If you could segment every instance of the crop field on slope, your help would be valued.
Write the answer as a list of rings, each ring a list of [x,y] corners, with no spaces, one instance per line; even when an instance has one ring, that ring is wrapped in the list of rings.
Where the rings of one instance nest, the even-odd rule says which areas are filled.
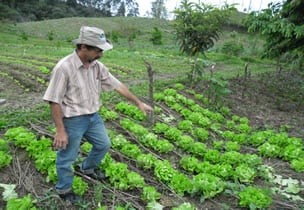
[[[303,166],[301,166],[303,154],[303,139],[289,136],[284,132],[277,132],[273,130],[257,131],[251,127],[250,122],[246,117],[238,116],[225,107],[217,111],[209,109],[207,98],[199,93],[173,82],[170,86],[154,94],[155,106],[154,125],[133,106],[125,102],[119,102],[115,96],[113,102],[107,104],[100,112],[107,124],[112,141],[112,148],[101,168],[105,170],[107,179],[100,183],[77,173],[75,188],[86,199],[82,205],[90,209],[96,209],[101,205],[109,208],[121,206],[125,209],[146,209],[147,205],[156,206],[160,205],[166,208],[195,209],[238,209],[247,208],[251,205],[274,209],[282,208],[287,209],[300,209],[303,204]],[[43,209],[48,202],[55,202],[58,208],[64,208],[68,204],[62,204],[50,189],[56,180],[56,175],[54,171],[55,162],[55,153],[50,146],[53,133],[53,127],[50,119],[41,121],[35,120],[27,127],[22,127],[17,126],[5,129],[3,138],[9,145],[25,155],[24,163],[32,162],[31,166],[35,168],[36,173],[48,182],[44,182],[45,189],[39,187],[40,191],[33,194],[29,191],[33,200],[37,201],[34,205]],[[46,86],[50,71],[52,61],[25,57],[17,60],[14,64],[8,62],[12,57],[1,56],[1,80],[7,84],[6,88],[20,95],[27,95],[33,100],[28,102],[31,106],[35,103],[40,103],[41,94]],[[90,148],[84,141],[81,152],[80,157],[84,157]],[[122,76],[125,68],[117,68],[113,67],[113,73]],[[6,176],[1,176],[3,182],[11,180]],[[16,167],[14,161],[6,167]],[[259,197],[255,200],[254,194],[258,193]],[[15,107],[21,108],[21,103]],[[6,122],[2,122],[3,128]],[[34,97],[37,93],[36,102]],[[102,96],[106,98],[112,96]]]
[[[268,209],[302,209],[304,205],[303,178],[303,138],[290,136],[287,132],[270,129],[258,129],[250,119],[242,115],[235,114],[238,106],[214,109],[205,95],[176,82],[189,66],[189,61],[179,55],[162,53],[151,50],[146,55],[158,71],[156,75],[157,80],[171,80],[160,87],[156,87],[154,119],[145,117],[133,106],[126,103],[112,93],[101,95],[106,105],[99,111],[105,120],[112,143],[112,147],[107,157],[100,167],[106,172],[107,178],[100,183],[76,172],[74,187],[76,192],[84,197],[84,201],[77,207],[62,202],[52,189],[56,179],[54,167],[56,154],[51,145],[54,128],[47,105],[43,103],[41,98],[46,86],[53,66],[61,56],[70,52],[73,48],[64,46],[50,46],[46,43],[46,48],[40,47],[41,53],[34,54],[29,50],[17,52],[19,48],[39,50],[32,46],[31,41],[16,47],[7,43],[6,50],[0,54],[0,98],[7,98],[7,103],[0,106],[0,139],[2,160],[0,172],[0,183],[9,184],[16,184],[15,190],[18,194],[19,202],[31,204],[38,209],[149,209],[233,209],[263,208]],[[147,102],[147,78],[141,52],[127,51],[114,51],[104,58],[114,75],[126,83]],[[84,139],[79,156],[79,160],[85,157],[90,148]],[[228,66],[220,63],[220,58],[213,54],[215,61],[217,58],[217,68],[225,68]],[[0,200],[1,209],[7,205],[6,201]],[[240,62],[236,57],[229,61]]]

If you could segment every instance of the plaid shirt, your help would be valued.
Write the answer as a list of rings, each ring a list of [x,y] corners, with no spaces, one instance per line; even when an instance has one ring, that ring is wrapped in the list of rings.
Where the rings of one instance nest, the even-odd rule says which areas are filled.
[[[95,61],[90,65],[89,69],[85,69],[75,50],[73,53],[60,60],[55,67],[54,67],[49,85],[43,97],[45,101],[57,103],[61,105],[62,110],[64,117],[69,117],[90,114],[98,111],[101,105],[100,94],[102,90],[107,91],[115,89],[121,84],[108,70],[106,66],[99,61]]]

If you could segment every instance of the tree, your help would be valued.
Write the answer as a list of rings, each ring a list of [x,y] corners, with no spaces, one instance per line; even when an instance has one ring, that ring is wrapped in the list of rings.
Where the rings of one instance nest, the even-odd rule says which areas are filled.
[[[230,13],[234,8],[227,5],[220,9],[211,6],[203,3],[199,4],[193,3],[187,0],[183,0],[179,8],[174,11],[176,17],[174,26],[176,33],[176,37],[178,42],[180,46],[180,50],[184,53],[194,58],[194,63],[190,77],[191,81],[197,77],[195,76],[201,76],[203,71],[202,72],[201,65],[197,62],[197,58],[200,53],[203,54],[210,48],[214,45],[215,41],[218,40],[221,29],[228,19]]]
[[[152,10],[152,17],[160,19],[162,18],[165,19],[168,17],[168,13],[166,8],[165,5],[166,0],[156,0],[150,4],[152,4],[151,12]]]
[[[67,2],[66,2],[68,6],[75,7],[77,6],[77,0],[67,0]]]
[[[230,12],[232,8],[226,5],[221,9],[216,8],[210,5],[204,4],[205,3],[200,4],[192,3],[187,0],[183,0],[180,7],[174,11],[176,17],[174,27],[175,28],[178,42],[179,42],[181,51],[191,56],[194,56],[200,53],[203,53],[214,45],[215,41],[218,40],[220,31],[228,19]]]
[[[259,32],[265,37],[266,41],[264,46],[265,52],[261,57],[277,58],[279,62],[281,58],[287,57],[297,63],[300,70],[303,66],[304,58],[304,3],[302,0],[288,0],[283,3],[279,3],[275,4],[271,3],[269,4],[267,9],[262,10],[261,12],[254,12],[250,13],[245,23],[248,28],[248,32]]]
[[[137,0],[106,0],[111,3],[111,8],[114,12],[116,16],[137,16],[139,15],[138,4],[136,1]]]
[[[124,2],[122,2],[117,11],[116,17],[117,16],[125,16],[126,14],[126,8]]]

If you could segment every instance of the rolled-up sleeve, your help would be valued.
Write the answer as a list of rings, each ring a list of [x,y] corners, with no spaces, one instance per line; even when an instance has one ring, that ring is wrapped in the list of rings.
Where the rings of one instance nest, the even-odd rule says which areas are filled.
[[[64,73],[63,69],[59,68],[55,68],[52,73],[50,81],[47,89],[43,97],[43,100],[60,104],[62,103],[64,96],[66,92],[67,86],[67,79]]]

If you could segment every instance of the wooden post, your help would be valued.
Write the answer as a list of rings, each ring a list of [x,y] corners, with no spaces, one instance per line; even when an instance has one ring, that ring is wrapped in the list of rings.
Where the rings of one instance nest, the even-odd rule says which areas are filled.
[[[147,70],[149,82],[149,101],[150,105],[154,110],[154,73],[153,69],[151,65],[148,61],[144,60]],[[149,116],[149,120],[152,126],[153,124],[154,126],[154,113],[153,111],[149,113],[148,118]]]

